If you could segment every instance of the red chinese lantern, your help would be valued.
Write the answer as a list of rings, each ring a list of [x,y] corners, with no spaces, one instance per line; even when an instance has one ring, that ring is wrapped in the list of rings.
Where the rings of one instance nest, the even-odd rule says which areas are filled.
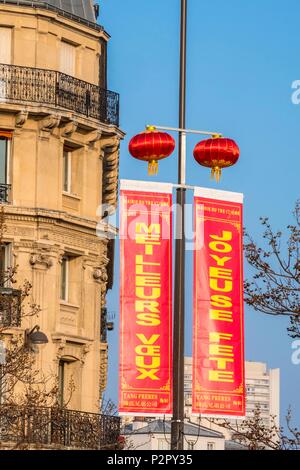
[[[217,182],[219,182],[223,168],[234,165],[239,160],[240,151],[238,145],[231,139],[219,137],[215,137],[199,142],[194,149],[194,158],[200,165],[211,168],[211,177],[216,179]]]
[[[158,173],[158,161],[171,155],[175,148],[175,141],[172,136],[164,132],[158,131],[153,127],[148,126],[147,130],[133,137],[129,144],[129,151],[132,156],[140,160],[148,162],[148,174],[153,175]]]

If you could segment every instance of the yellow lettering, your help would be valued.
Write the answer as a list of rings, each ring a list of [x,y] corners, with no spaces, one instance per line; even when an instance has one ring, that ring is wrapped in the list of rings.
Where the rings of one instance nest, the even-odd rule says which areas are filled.
[[[159,356],[160,354],[160,346],[154,346],[142,345],[138,345],[135,349],[136,353],[145,356]]]
[[[233,350],[233,346],[229,345],[211,344],[209,346],[209,354],[219,356],[217,355],[224,356],[234,357]]]
[[[210,288],[213,290],[223,292],[231,292],[232,290],[233,285],[232,281],[228,280],[221,282],[217,279],[210,278]],[[220,284],[223,284],[223,286],[220,286]]]
[[[220,241],[209,242],[209,247],[214,251],[224,253],[228,253],[232,251],[232,246],[228,243]]]
[[[137,380],[143,380],[147,378],[149,378],[152,380],[159,380],[159,376],[158,378],[155,374],[157,374],[159,371],[159,369],[146,370],[142,368],[138,368],[137,370],[142,374],[137,377]]]
[[[232,239],[232,232],[228,231],[222,231],[222,235],[220,236],[215,235],[211,235],[209,236],[215,240],[226,241],[231,241]]]
[[[229,269],[214,267],[210,267],[209,269],[209,273],[210,277],[215,278],[229,279],[232,280],[232,271],[233,270]]]
[[[209,338],[210,342],[219,343],[220,343],[221,340],[228,340],[228,341],[232,340],[233,334],[229,333],[209,332]]]
[[[223,371],[213,370],[209,370],[209,381],[218,382],[227,382],[231,383],[234,382],[233,377],[233,372],[229,371]]]
[[[159,314],[144,313],[140,313],[138,314],[137,315],[137,319],[136,323],[139,325],[146,326],[157,326],[161,324],[161,322]]]
[[[228,311],[212,309],[211,308],[209,313],[210,315],[210,319],[215,320],[231,322],[233,322],[232,313],[233,312]]]
[[[146,357],[142,356],[137,356],[136,359],[136,364],[137,368],[150,369],[159,369],[161,361],[160,362],[160,357],[151,357],[151,363],[148,364],[144,361],[146,361]]]
[[[136,287],[136,296],[141,299],[156,299],[160,298],[161,294],[161,289],[158,287],[152,287],[151,289],[152,293],[148,295],[146,295],[145,291],[145,287]]]
[[[227,296],[218,295],[215,295],[211,296],[211,304],[212,306],[228,308],[232,307],[232,303],[231,298]]]
[[[136,300],[135,303],[135,308],[137,312],[144,312],[144,310],[147,310],[152,313],[160,313],[159,306],[159,302],[154,301],[150,301]]]
[[[227,362],[233,363],[234,361],[233,359],[220,357],[221,358],[215,357],[210,357],[209,360],[212,361],[216,361],[217,363],[217,369],[224,370],[227,368]]]
[[[224,266],[226,262],[232,259],[231,257],[219,257],[218,255],[214,255],[210,254],[211,257],[216,261],[218,266],[220,266],[224,267]]]
[[[136,276],[136,286],[143,286],[154,287],[158,285],[160,286],[160,277],[158,278],[152,277],[152,275],[147,275],[149,276]]]
[[[159,339],[160,335],[156,334],[152,335],[148,340],[144,334],[136,334],[136,335],[141,342],[142,344],[147,345],[152,345]]]

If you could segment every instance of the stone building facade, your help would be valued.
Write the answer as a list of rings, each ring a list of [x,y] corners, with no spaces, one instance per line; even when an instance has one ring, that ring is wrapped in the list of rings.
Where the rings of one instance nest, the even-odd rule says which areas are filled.
[[[104,225],[101,203],[115,208],[117,204],[119,145],[124,135],[119,128],[119,96],[107,90],[106,68],[108,34],[97,23],[92,1],[11,1],[0,1],[0,202],[4,209],[6,229],[4,236],[5,246],[2,252],[2,266],[18,265],[16,289],[26,280],[32,284],[32,302],[37,303],[41,309],[38,320],[29,318],[19,326],[23,329],[35,327],[36,321],[50,341],[37,355],[38,366],[45,373],[58,376],[62,401],[68,381],[72,376],[75,387],[69,406],[75,411],[98,412],[102,393],[106,387],[107,364],[107,348],[105,316],[106,290],[112,287],[113,242],[111,238],[115,228]]]

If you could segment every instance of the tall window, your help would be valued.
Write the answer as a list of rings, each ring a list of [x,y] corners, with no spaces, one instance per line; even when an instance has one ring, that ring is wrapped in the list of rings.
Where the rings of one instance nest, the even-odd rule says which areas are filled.
[[[9,183],[9,162],[10,146],[11,136],[9,132],[1,131],[0,129],[0,184],[5,184]]]
[[[60,406],[63,406],[65,397],[64,398],[65,380],[65,369],[67,365],[66,361],[62,360],[59,361],[58,381],[58,401]]]
[[[0,27],[0,63],[3,64],[11,64],[12,40],[12,29],[10,28],[4,27]]]
[[[76,46],[64,41],[61,42],[60,55],[60,71],[63,73],[73,76],[75,75],[76,57]]]
[[[61,289],[60,296],[61,300],[68,301],[69,299],[68,285],[69,283],[69,257],[65,256],[62,258],[61,269]]]
[[[76,196],[80,195],[83,168],[82,170],[82,157],[81,148],[75,148],[68,146],[70,145],[65,144],[63,149],[62,180],[62,190],[66,193]]]
[[[168,450],[170,449],[170,445],[166,438],[162,439],[158,439],[158,450]]]
[[[71,193],[72,181],[72,153],[66,149],[64,149],[63,154],[63,191],[69,193]]]
[[[213,442],[208,442],[207,445],[207,450],[215,450],[215,443]]]
[[[195,441],[189,441],[187,442],[188,446],[188,450],[194,450],[195,445]]]
[[[9,287],[10,282],[8,274],[8,269],[10,268],[11,264],[11,244],[2,244],[0,247],[0,287]]]

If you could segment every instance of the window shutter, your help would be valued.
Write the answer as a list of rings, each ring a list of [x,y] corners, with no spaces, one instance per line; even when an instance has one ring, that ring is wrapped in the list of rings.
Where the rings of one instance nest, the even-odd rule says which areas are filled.
[[[10,28],[4,27],[0,27],[0,63],[5,64],[11,64],[11,45],[12,29]]]
[[[75,66],[76,50],[75,46],[72,45],[66,42],[62,41],[61,43],[60,60],[60,71],[63,73],[73,76],[75,75]]]

